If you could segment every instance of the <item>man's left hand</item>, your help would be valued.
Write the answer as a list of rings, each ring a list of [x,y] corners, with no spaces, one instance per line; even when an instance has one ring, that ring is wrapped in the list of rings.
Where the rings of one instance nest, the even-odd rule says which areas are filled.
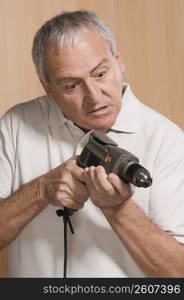
[[[84,169],[83,176],[85,182],[91,198],[92,202],[98,207],[102,209],[112,209],[122,205],[132,196],[133,192],[132,186],[128,184],[123,182],[116,174],[111,173],[107,175],[105,169],[101,166],[96,167],[92,166]]]

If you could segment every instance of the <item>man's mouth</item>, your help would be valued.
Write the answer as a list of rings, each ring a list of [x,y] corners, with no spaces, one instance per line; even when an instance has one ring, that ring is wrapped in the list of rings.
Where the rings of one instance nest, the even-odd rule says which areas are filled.
[[[95,116],[101,116],[108,113],[110,109],[110,105],[105,105],[107,106],[102,106],[89,112],[88,115]]]

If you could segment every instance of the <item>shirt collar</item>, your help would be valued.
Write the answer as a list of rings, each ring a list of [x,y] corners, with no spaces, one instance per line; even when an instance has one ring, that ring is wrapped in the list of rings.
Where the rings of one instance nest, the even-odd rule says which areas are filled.
[[[131,90],[130,86],[128,84],[124,84],[124,92],[122,96],[122,101],[121,108],[115,123],[114,124],[111,128],[110,131],[115,131],[125,133],[136,133],[138,129],[137,119],[139,114],[139,108],[140,104],[139,100],[135,97]],[[54,127],[61,127],[65,124],[68,124],[70,126],[74,123],[65,117],[60,109],[59,109],[57,104],[53,101],[49,100],[50,109],[49,110],[49,126]]]
[[[55,102],[51,100],[49,100],[49,126],[52,127],[62,127],[65,123],[69,121],[69,120],[65,118],[61,110]]]
[[[124,84],[124,92],[122,96],[122,102],[120,111],[114,124],[111,128],[112,131],[114,131],[126,133],[136,133],[138,130],[138,122],[137,124],[139,114],[140,104],[139,100],[136,98],[131,90],[130,86],[128,84]]]

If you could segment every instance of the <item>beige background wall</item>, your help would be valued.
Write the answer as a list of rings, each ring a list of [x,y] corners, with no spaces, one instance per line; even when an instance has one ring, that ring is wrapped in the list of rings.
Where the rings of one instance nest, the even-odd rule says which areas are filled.
[[[39,26],[49,18],[63,10],[89,9],[95,12],[108,23],[114,32],[119,44],[126,66],[125,80],[130,83],[135,93],[144,103],[149,105],[171,119],[184,129],[184,81],[184,0],[0,0],[0,88],[0,116],[13,105],[20,102],[26,101],[43,94],[42,88],[36,76],[31,58],[31,49],[33,36]],[[0,277],[6,276],[7,262],[6,264],[7,249],[0,252]]]

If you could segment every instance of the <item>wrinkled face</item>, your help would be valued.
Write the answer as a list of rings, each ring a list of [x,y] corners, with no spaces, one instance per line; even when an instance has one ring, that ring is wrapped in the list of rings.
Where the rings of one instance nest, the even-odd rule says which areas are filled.
[[[68,45],[57,49],[51,48],[46,51],[44,58],[44,67],[49,79],[49,84],[44,86],[49,98],[55,101],[61,109],[65,116],[79,126],[85,129],[91,129],[104,130],[110,128],[114,123],[121,107],[122,85],[122,72],[124,72],[124,68],[123,64],[118,56],[113,56],[111,52],[107,41],[99,36],[91,31],[84,35],[75,45]]]

